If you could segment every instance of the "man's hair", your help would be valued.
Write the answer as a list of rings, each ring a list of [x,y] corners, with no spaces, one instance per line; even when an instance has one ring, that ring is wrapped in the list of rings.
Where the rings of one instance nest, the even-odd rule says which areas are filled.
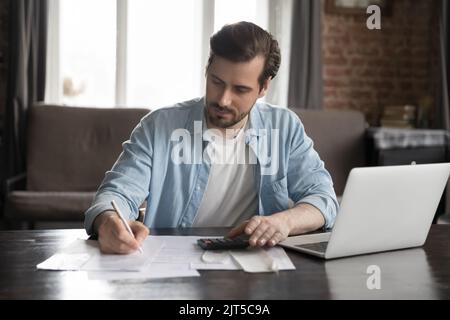
[[[206,70],[208,70],[216,55],[233,62],[247,62],[259,55],[264,57],[265,63],[263,70],[258,79],[259,84],[261,89],[265,81],[269,78],[274,78],[278,71],[281,61],[280,51],[277,40],[275,40],[271,34],[253,23],[242,21],[232,24],[228,24],[223,27],[210,38],[210,53]]]

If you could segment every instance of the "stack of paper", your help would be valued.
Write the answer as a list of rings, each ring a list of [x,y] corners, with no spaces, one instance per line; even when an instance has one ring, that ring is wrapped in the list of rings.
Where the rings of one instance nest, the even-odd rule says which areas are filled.
[[[197,270],[243,270],[249,272],[263,272],[296,269],[282,247],[267,249],[252,249],[220,252],[212,251],[205,251],[196,245],[196,240],[202,237],[194,236],[149,236],[143,243],[143,253],[138,252],[128,255],[101,254],[96,241],[88,240],[78,240],[43,262],[37,265],[37,269],[54,270],[72,270],[88,272],[89,279],[104,280],[180,277],[200,276]]]

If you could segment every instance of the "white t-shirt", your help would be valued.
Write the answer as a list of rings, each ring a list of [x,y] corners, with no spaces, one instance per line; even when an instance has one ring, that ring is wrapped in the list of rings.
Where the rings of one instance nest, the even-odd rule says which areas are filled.
[[[210,172],[206,189],[196,216],[194,220],[193,227],[214,227],[235,226],[254,215],[257,214],[258,200],[255,187],[254,164],[249,164],[248,157],[251,150],[245,143],[245,125],[235,137],[227,139],[209,129],[205,134],[205,140],[210,141],[206,149],[207,154],[211,162]]]

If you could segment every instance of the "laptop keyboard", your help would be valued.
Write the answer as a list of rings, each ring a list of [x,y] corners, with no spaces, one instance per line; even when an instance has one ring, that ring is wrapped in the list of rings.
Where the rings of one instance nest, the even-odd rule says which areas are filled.
[[[311,250],[325,253],[328,244],[328,240],[327,242],[320,242],[307,244],[297,245],[296,246],[300,248],[303,248]]]

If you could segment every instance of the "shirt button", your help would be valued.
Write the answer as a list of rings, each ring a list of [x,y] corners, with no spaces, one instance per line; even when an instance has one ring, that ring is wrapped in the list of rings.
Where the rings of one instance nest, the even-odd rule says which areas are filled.
[[[200,190],[200,186],[198,186],[195,188],[199,191]]]
[[[182,223],[181,225],[183,228],[186,227],[186,223]]]

